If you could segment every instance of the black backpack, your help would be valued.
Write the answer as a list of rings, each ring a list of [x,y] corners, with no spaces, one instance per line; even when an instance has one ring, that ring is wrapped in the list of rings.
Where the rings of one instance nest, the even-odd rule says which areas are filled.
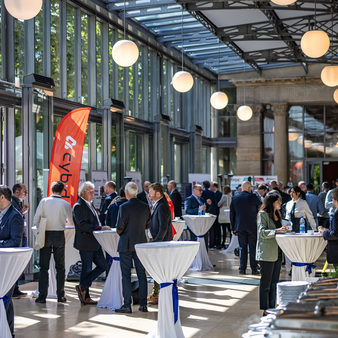
[[[69,271],[67,275],[67,281],[78,281],[80,280],[80,276],[82,269],[82,263],[81,261],[77,261],[76,263],[70,266]]]

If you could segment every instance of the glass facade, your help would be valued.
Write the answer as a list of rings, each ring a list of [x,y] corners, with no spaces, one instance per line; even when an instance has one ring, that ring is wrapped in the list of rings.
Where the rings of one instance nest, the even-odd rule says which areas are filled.
[[[289,152],[289,171],[290,175],[289,180],[294,183],[300,180],[312,181],[317,186],[321,180],[329,180],[329,176],[325,174],[325,166],[338,159],[338,110],[337,105],[307,105],[299,106],[291,106],[289,110],[288,134]]]

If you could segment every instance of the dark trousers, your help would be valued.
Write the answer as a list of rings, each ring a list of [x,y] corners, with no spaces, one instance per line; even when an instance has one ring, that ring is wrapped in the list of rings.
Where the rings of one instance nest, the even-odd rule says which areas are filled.
[[[13,286],[6,295],[10,297],[10,299],[5,309],[6,310],[7,320],[12,336],[14,336],[14,309],[12,300],[12,296],[14,289],[15,286],[13,284]],[[1,300],[0,300],[1,302],[3,301]]]
[[[147,306],[147,280],[145,270],[137,255],[135,251],[131,252],[119,252],[120,258],[120,262],[122,277],[123,294],[124,302],[124,306],[131,306],[131,293],[132,295],[131,286],[131,275],[132,261],[133,259],[136,271],[139,282],[139,288],[140,306]]]
[[[231,242],[232,235],[231,232],[230,223],[221,223],[220,226],[222,229],[222,241],[221,245],[224,246],[226,241],[227,230],[229,232],[230,242]]]
[[[318,218],[319,222],[319,226],[321,226],[328,229],[330,224],[329,219],[328,217],[320,217]]]
[[[214,223],[211,228],[209,232],[210,238],[210,243],[209,247],[211,248],[215,246],[220,246],[221,242],[221,230],[220,225],[218,221],[218,216],[216,220]]]
[[[57,296],[60,297],[64,296],[65,270],[65,240],[64,231],[46,231],[45,236],[45,245],[40,251],[40,262],[39,285],[39,296],[43,298],[47,298],[49,276],[48,274],[50,259],[52,252],[54,258],[56,271],[57,289]]]
[[[257,263],[255,259],[256,251],[256,244],[257,238],[256,234],[251,233],[247,231],[239,231],[238,234],[239,245],[240,251],[240,270],[241,270],[245,271],[247,266],[248,246],[249,248],[250,262],[250,266],[252,271],[256,271],[257,269]]]
[[[281,256],[274,262],[260,261],[261,272],[260,289],[260,309],[265,310],[271,308],[275,308],[276,302],[276,286],[279,280],[280,272],[282,263]]]
[[[89,292],[89,288],[94,280],[101,274],[106,270],[107,264],[102,250],[101,248],[95,251],[85,251],[81,250],[79,251],[81,259],[82,265],[82,270],[80,276],[80,284],[86,291],[86,298],[90,298]],[[93,262],[95,264],[95,268],[93,270],[92,267]]]

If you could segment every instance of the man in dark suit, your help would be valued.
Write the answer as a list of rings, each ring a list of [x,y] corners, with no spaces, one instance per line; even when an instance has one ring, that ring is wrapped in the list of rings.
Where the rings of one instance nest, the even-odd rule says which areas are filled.
[[[172,180],[168,182],[168,189],[170,193],[170,195],[169,196],[174,206],[174,216],[177,217],[181,217],[182,215],[182,199],[181,195],[178,191],[176,186],[176,182],[173,180]]]
[[[106,261],[100,245],[95,238],[92,231],[109,230],[110,228],[106,226],[101,226],[98,216],[92,202],[94,198],[94,185],[90,182],[84,182],[79,189],[79,198],[73,208],[73,218],[75,226],[75,232],[74,247],[79,250],[82,264],[82,269],[80,277],[80,284],[75,287],[80,301],[83,305],[95,305],[98,303],[90,298],[89,288],[94,280],[103,272],[106,270]],[[96,266],[92,271],[92,266],[93,262]]]
[[[207,202],[206,206],[207,206],[206,210],[207,212],[216,216],[218,215],[218,208],[215,197],[216,197],[214,192],[210,190],[210,182],[206,180],[207,181],[203,181],[203,187],[202,198]],[[217,224],[219,228],[219,225],[216,218],[216,220],[214,224],[213,225],[210,229],[208,233],[208,234],[210,238],[209,248],[213,248],[215,245],[215,236],[214,232],[215,226],[217,229]],[[217,234],[217,230],[216,228],[216,232]],[[208,244],[207,247],[208,249]]]
[[[250,182],[248,180],[242,184],[242,191],[239,195],[234,196],[230,205],[230,219],[232,230],[234,235],[238,235],[240,250],[240,266],[239,270],[241,274],[246,274],[248,247],[249,245],[250,259],[250,264],[253,275],[258,274],[257,267],[257,263],[255,259],[256,252],[257,228],[256,217],[261,203],[257,196],[252,193],[252,187]]]
[[[218,183],[216,182],[212,182],[210,190],[214,193],[214,201],[216,209],[216,220],[213,225],[212,227],[213,231],[213,244],[217,247],[215,248],[220,249],[222,248],[221,243],[221,230],[218,218],[219,214],[219,209],[218,204],[222,197],[222,193],[218,190]]]
[[[115,197],[117,197],[116,189],[116,185],[115,182],[111,181],[109,181],[105,184],[104,189],[105,193],[107,196],[104,201],[102,208],[101,208],[99,217],[101,224],[105,225],[106,223],[106,217],[108,209]]]
[[[23,234],[24,222],[21,213],[15,208],[11,204],[11,199],[12,195],[11,191],[8,187],[4,185],[0,185],[0,248],[19,247],[21,246],[21,243]],[[12,334],[14,337],[14,312],[13,305],[11,297],[14,289],[14,285],[7,294],[6,296],[10,297],[6,307],[7,320]]]
[[[148,195],[149,193],[149,187],[151,184],[151,182],[147,181],[145,181],[143,185],[143,191],[139,193],[138,192],[137,198],[144,202],[144,203],[148,204],[149,207],[152,207],[152,204],[150,200]]]
[[[128,201],[120,206],[117,221],[117,232],[120,236],[118,246],[118,250],[120,257],[120,263],[122,275],[122,282],[124,303],[120,309],[116,309],[115,312],[122,313],[131,313],[131,277],[132,259],[134,263],[139,282],[139,289],[140,305],[139,310],[143,312],[148,312],[147,305],[147,282],[145,270],[136,253],[135,248],[135,244],[143,243],[147,242],[145,230],[149,228],[151,219],[151,214],[148,205],[137,198],[137,194],[138,190],[137,185],[133,182],[129,182],[125,188],[125,193]]]
[[[150,231],[152,239],[152,241],[156,242],[163,241],[172,241],[172,233],[171,212],[167,201],[164,195],[164,187],[159,183],[155,183],[149,186],[149,197],[153,203],[153,213],[151,219]],[[155,305],[158,304],[159,284],[154,281],[153,291],[152,295],[148,299],[150,303]]]

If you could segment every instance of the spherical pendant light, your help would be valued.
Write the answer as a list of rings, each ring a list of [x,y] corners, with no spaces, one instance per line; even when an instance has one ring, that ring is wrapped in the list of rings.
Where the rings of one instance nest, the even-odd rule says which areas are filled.
[[[220,92],[217,92],[213,93],[210,99],[210,102],[213,108],[214,107],[216,109],[223,109],[227,106],[228,102],[228,97],[225,93],[218,91]]]
[[[40,11],[42,7],[42,0],[5,0],[4,3],[6,8],[10,15],[20,20],[26,20],[34,18]]]
[[[327,33],[321,30],[310,30],[303,35],[301,41],[301,48],[304,54],[312,58],[318,58],[324,55],[328,50],[330,45],[330,41],[328,36]]]
[[[292,142],[297,140],[299,135],[297,130],[292,128],[291,127],[288,131],[288,137],[289,141],[291,141]]]
[[[333,97],[335,102],[338,104],[338,87],[334,92]]]
[[[139,51],[137,46],[133,41],[127,40],[120,40],[114,44],[112,51],[112,56],[114,60],[119,66],[126,67],[132,66],[137,60],[139,56]]]
[[[187,92],[193,87],[194,81],[194,80],[192,76],[189,72],[184,71],[180,71],[175,73],[172,79],[172,84],[175,90],[179,92]]]
[[[237,111],[237,117],[242,121],[247,121],[251,119],[253,115],[253,111],[252,111],[251,107],[244,105],[242,106],[240,106]]]
[[[305,140],[304,143],[304,147],[307,148],[311,148],[311,147],[313,143],[311,140]]]
[[[321,79],[323,83],[327,86],[332,87],[338,86],[338,66],[325,66],[322,70],[321,75]]]
[[[297,1],[295,0],[270,0],[274,3],[280,5],[289,5]]]

